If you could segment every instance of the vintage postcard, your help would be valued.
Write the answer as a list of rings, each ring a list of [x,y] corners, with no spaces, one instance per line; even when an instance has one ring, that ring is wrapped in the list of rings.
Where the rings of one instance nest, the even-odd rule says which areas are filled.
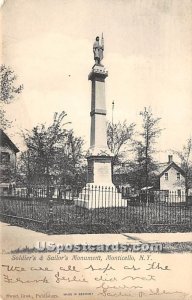
[[[192,0],[102,0],[98,1],[84,0],[1,0],[0,31],[0,117],[1,121],[0,136],[0,201],[1,285],[0,296],[2,300],[18,299],[97,300],[103,299],[192,300],[192,59]]]

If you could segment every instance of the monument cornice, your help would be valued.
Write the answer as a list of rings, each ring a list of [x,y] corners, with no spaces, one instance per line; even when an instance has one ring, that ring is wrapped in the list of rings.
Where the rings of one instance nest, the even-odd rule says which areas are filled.
[[[102,115],[106,115],[106,110],[102,109],[94,109],[90,112],[90,116],[92,116],[96,114]]]
[[[108,147],[100,148],[94,147],[90,147],[88,151],[86,156],[87,158],[92,157],[92,158],[101,157],[99,158],[103,157],[101,158],[110,157],[114,157],[113,153],[110,151]]]
[[[104,66],[95,65],[92,69],[92,70],[89,75],[88,78],[90,80],[104,81],[105,78],[108,77],[108,72],[104,67]]]
[[[104,160],[106,163],[106,159],[110,160],[110,162],[113,158],[113,155],[89,155],[85,157],[89,160],[91,159],[95,161],[100,161]]]

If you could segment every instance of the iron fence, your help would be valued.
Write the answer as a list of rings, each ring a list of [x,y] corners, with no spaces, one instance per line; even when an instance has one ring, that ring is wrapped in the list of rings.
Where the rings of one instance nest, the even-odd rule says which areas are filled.
[[[107,232],[136,230],[142,231],[143,228],[150,230],[154,226],[157,230],[158,227],[165,228],[168,226],[168,230],[173,226],[177,226],[178,231],[184,226],[190,230],[192,223],[192,206],[188,196],[182,191],[178,193],[178,191],[139,191],[131,194],[125,189],[119,189],[114,187],[94,186],[88,186],[79,192],[70,190],[58,189],[53,190],[47,194],[47,189],[36,188],[15,190],[9,195],[2,194],[0,203],[1,219],[5,220],[11,223],[13,220],[17,220],[18,224],[22,226],[26,223],[30,228],[30,224],[34,224],[39,230],[71,233],[80,232]]]

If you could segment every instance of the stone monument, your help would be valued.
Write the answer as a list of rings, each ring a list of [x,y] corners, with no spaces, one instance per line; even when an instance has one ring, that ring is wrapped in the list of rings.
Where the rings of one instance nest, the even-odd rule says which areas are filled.
[[[102,35],[101,44],[99,42],[99,37],[96,37],[96,41],[94,42],[93,47],[94,57],[95,63],[88,77],[91,82],[91,110],[90,114],[91,118],[90,146],[88,153],[87,159],[88,163],[88,177],[87,182],[90,184],[105,186],[113,186],[112,182],[112,178],[111,161],[113,156],[109,149],[107,145],[107,138],[106,115],[105,86],[105,80],[108,75],[108,73],[105,68],[101,63],[103,58],[104,44],[104,40]]]
[[[118,206],[126,206],[126,201],[121,198],[121,194],[117,192],[115,187],[112,182],[112,161],[113,155],[109,149],[107,145],[107,131],[106,112],[105,89],[105,80],[109,74],[101,62],[103,58],[104,44],[103,34],[102,36],[100,44],[98,35],[93,45],[93,50],[95,63],[88,77],[91,82],[91,110],[90,114],[91,118],[90,146],[87,157],[88,165],[88,169],[87,184],[82,193],[82,200],[77,198],[76,203],[77,205],[84,206],[88,208],[92,208],[103,207],[103,206],[108,207],[115,206],[115,201],[113,196],[118,199]],[[96,189],[101,187],[106,187],[110,189],[110,193],[108,193],[107,201],[105,201],[105,205],[101,200],[99,194],[99,190]],[[90,186],[91,188],[91,194],[95,201],[91,201],[89,193]]]

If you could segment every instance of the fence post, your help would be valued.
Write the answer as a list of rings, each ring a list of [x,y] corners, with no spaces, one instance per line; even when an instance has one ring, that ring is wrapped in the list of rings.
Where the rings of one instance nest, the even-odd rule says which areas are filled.
[[[49,198],[51,199],[48,198],[48,205],[49,203],[48,207],[49,207],[48,215],[47,230],[50,235],[52,233],[53,225],[53,199]]]

